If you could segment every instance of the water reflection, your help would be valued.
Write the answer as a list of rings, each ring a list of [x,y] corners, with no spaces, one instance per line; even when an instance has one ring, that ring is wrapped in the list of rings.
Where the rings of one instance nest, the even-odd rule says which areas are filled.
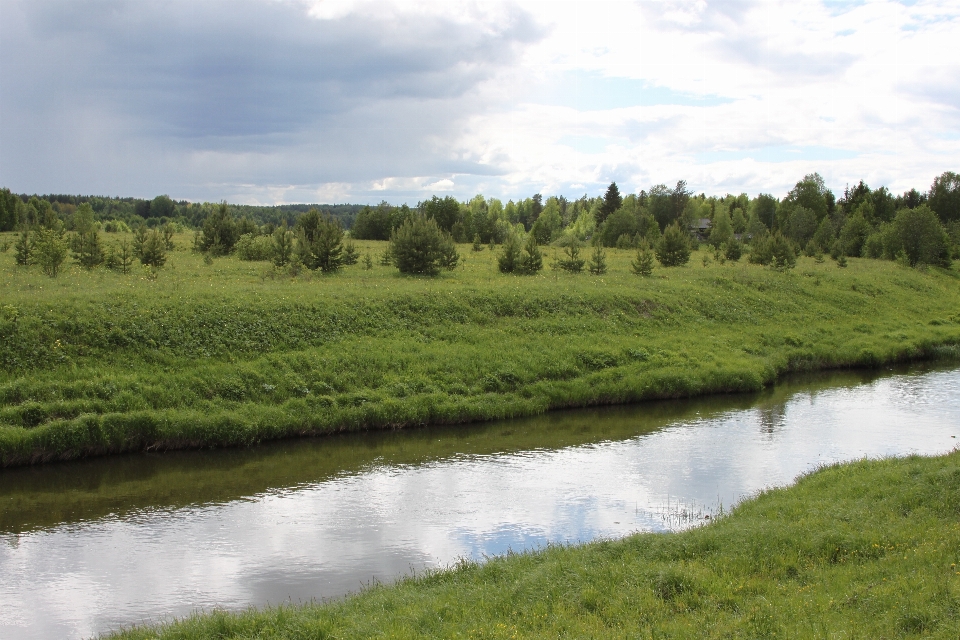
[[[864,456],[947,452],[958,434],[960,371],[910,371],[879,378],[849,372],[794,380],[762,394],[552,414],[533,419],[464,427],[359,435],[280,443],[257,449],[125,457],[2,472],[0,482],[0,638],[82,637],[130,623],[185,614],[198,607],[236,607],[338,596],[373,580],[389,580],[408,571],[547,544],[626,535],[632,531],[683,528],[765,487],[786,482],[821,463]]]

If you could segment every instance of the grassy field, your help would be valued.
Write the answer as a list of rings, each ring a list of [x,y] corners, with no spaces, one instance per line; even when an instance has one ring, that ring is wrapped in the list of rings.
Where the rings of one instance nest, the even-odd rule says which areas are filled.
[[[653,278],[639,278],[628,270],[634,252],[608,250],[609,273],[601,277],[545,271],[535,277],[500,275],[491,252],[460,246],[466,264],[437,278],[404,277],[378,261],[386,243],[358,242],[361,251],[375,258],[372,270],[354,264],[335,276],[282,274],[267,264],[220,258],[209,264],[187,249],[191,239],[184,234],[158,274],[139,267],[130,275],[71,267],[54,280],[14,264],[13,249],[0,254],[0,465],[7,466],[123,451],[247,445],[269,439],[347,430],[458,422],[536,414],[550,409],[760,389],[785,372],[829,367],[874,366],[884,362],[934,356],[960,345],[960,271],[907,269],[890,262],[850,259],[847,269],[801,257],[795,270],[783,273],[743,262],[705,265],[699,252],[685,268],[655,269]],[[546,249],[547,266],[555,250]]]
[[[482,564],[464,563],[452,569],[406,579],[393,586],[375,586],[342,601],[232,613],[213,612],[159,627],[134,628],[111,637],[128,639],[273,638],[777,638],[958,638],[960,629],[960,451],[941,457],[863,461],[826,468],[800,479],[795,486],[770,491],[743,503],[711,525],[677,534],[639,534],[624,539],[496,557]]]

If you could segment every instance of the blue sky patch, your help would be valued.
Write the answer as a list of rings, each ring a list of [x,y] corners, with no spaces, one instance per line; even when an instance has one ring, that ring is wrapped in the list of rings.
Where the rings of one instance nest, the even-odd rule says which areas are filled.
[[[733,102],[733,99],[713,94],[697,94],[677,91],[642,80],[618,77],[606,77],[594,72],[573,71],[565,73],[553,83],[541,98],[535,101],[552,105],[570,107],[582,111],[604,110],[640,106],[668,105],[709,107]]]
[[[855,158],[859,155],[856,151],[818,146],[799,146],[777,145],[745,150],[715,151],[702,152],[695,155],[697,164],[708,164],[716,162],[750,159],[760,162],[779,163],[799,160],[810,161],[819,161],[843,160]]]

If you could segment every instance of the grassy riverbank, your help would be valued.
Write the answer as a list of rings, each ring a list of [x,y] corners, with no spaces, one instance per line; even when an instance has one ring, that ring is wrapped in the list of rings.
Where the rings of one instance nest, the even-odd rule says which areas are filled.
[[[801,478],[795,486],[770,491],[744,503],[711,525],[677,534],[641,534],[618,540],[511,555],[405,580],[393,586],[376,586],[345,600],[319,605],[291,606],[239,613],[213,612],[165,626],[129,630],[116,636],[124,639],[263,638],[546,638],[569,637],[635,638],[742,637],[830,638],[959,637],[960,627],[960,452],[940,457],[863,461],[831,467]]]
[[[601,277],[546,272],[533,278],[500,275],[493,254],[460,247],[466,266],[437,278],[402,278],[392,267],[355,265],[334,276],[282,276],[265,264],[223,258],[210,265],[184,248],[174,252],[158,275],[141,270],[129,275],[72,268],[55,279],[15,266],[12,251],[0,255],[0,466],[125,451],[245,445],[269,439],[334,431],[458,422],[536,414],[550,409],[759,389],[787,371],[868,365],[931,356],[960,341],[960,273],[957,269],[917,271],[881,261],[850,259],[847,269],[801,257],[797,269],[784,273],[745,263],[703,266],[698,253],[687,267],[655,270],[653,278],[639,278],[628,271],[633,252],[608,250],[609,273]],[[359,247],[376,258],[386,244],[368,241]]]

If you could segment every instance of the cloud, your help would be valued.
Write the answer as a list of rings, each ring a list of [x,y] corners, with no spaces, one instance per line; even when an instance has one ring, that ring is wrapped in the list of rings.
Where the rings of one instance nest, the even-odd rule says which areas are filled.
[[[478,191],[509,199],[534,193],[597,194],[615,179],[626,192],[685,178],[696,191],[764,191],[782,194],[803,174],[819,170],[835,189],[860,179],[897,190],[925,186],[959,157],[960,13],[950,1],[799,2],[747,0],[736,2],[406,2],[319,0],[33,2],[0,0],[5,33],[0,42],[0,181],[18,191],[103,193],[256,202],[336,200],[414,202],[441,190],[465,199]]]

